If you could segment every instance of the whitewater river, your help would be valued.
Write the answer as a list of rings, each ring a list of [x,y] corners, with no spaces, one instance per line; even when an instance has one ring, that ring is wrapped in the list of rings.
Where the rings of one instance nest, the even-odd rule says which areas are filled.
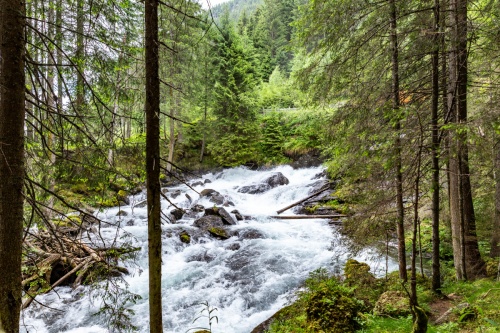
[[[295,170],[288,166],[281,166],[270,170],[254,171],[244,168],[229,169],[219,173],[206,175],[189,183],[199,181],[207,183],[193,187],[199,192],[207,188],[215,190],[234,205],[225,209],[229,211],[236,209],[243,215],[252,217],[227,228],[235,235],[226,240],[218,240],[208,235],[199,235],[199,230],[192,225],[195,219],[185,217],[174,224],[165,222],[163,226],[163,285],[162,289],[164,332],[185,332],[192,327],[207,326],[206,318],[193,322],[203,308],[199,303],[206,302],[218,309],[215,313],[220,321],[211,328],[216,333],[249,333],[256,326],[287,304],[311,271],[323,266],[331,272],[340,273],[346,260],[352,256],[346,248],[345,241],[335,228],[328,224],[328,220],[275,220],[268,217],[279,209],[308,195],[323,169],[319,167]],[[111,332],[107,317],[95,315],[102,303],[94,290],[81,286],[75,289],[60,287],[48,294],[37,297],[38,303],[33,303],[22,315],[23,332],[52,333],[59,332],[98,333]],[[130,206],[108,209],[97,216],[111,224],[101,226],[100,234],[107,244],[129,242],[141,248],[134,263],[123,263],[132,273],[124,277],[130,291],[141,296],[137,303],[127,306],[133,311],[132,324],[138,327],[139,332],[148,332],[147,212],[145,207],[140,208],[136,205],[145,199],[145,193],[132,197]],[[196,203],[207,208],[215,205],[205,197],[200,199],[199,195],[185,185],[168,188],[166,194],[177,206],[187,209]],[[259,195],[237,192],[243,186],[257,184],[276,172],[281,172],[289,181],[288,185],[279,186]],[[385,269],[385,257],[367,250],[355,257],[369,263],[376,274],[382,274]],[[180,242],[179,234],[184,231],[199,236],[193,237],[190,245]],[[167,214],[174,208],[167,201],[162,199],[162,211]],[[395,262],[390,260],[390,271],[395,268]],[[294,210],[289,210],[282,215],[292,215]],[[108,303],[117,304],[116,300],[108,299]]]

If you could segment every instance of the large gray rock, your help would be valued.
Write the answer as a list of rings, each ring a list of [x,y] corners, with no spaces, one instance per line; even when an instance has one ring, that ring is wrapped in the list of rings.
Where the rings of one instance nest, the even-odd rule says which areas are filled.
[[[265,183],[272,187],[270,188],[275,188],[275,187],[289,184],[289,180],[280,172],[278,172],[276,173],[265,180]]]
[[[204,189],[204,190],[200,192],[200,197],[205,197],[209,198],[209,201],[214,203],[220,205],[224,204],[225,200],[224,196],[222,195],[218,192],[212,189]]]
[[[235,220],[233,218],[224,208],[220,207],[210,207],[205,209],[205,216],[214,215],[212,216],[217,216],[221,217],[224,224],[227,225],[235,225],[237,224]]]
[[[225,225],[224,224],[221,217],[216,215],[206,215],[194,221],[193,225],[201,229],[206,230],[213,227],[222,227]]]
[[[289,184],[289,180],[280,172],[277,172],[272,175],[264,180],[261,184],[254,184],[241,187],[238,191],[239,193],[258,194],[266,192],[275,187]]]
[[[237,224],[235,220],[233,218],[224,208],[220,207],[218,210],[219,216],[222,217],[223,223],[226,225],[235,225]]]
[[[267,184],[256,184],[254,185],[242,186],[238,191],[239,193],[258,194],[263,193],[271,189],[271,187]]]

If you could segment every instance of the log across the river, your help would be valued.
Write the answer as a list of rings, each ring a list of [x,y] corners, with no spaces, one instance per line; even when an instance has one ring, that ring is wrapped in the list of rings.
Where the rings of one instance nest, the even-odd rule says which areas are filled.
[[[277,211],[278,214],[280,214],[284,211],[298,205],[299,204],[315,196],[316,196],[329,189],[329,185],[327,186],[326,186],[320,190],[312,194],[305,198],[293,203],[292,204]],[[334,199],[333,197],[332,199]]]
[[[347,217],[347,215],[339,214],[336,214],[332,215],[303,215],[283,216],[279,216],[281,215],[274,216],[270,216],[271,218],[280,219],[331,219],[336,218]]]

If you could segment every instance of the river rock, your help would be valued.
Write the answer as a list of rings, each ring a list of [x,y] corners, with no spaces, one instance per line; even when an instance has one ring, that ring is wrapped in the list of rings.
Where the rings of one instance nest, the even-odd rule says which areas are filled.
[[[265,181],[271,188],[275,188],[275,187],[289,184],[289,180],[280,172],[278,172],[276,173],[265,180]]]
[[[225,200],[224,196],[222,195],[218,192],[212,189],[204,189],[204,190],[200,192],[200,197],[208,197],[210,202],[220,205],[224,204]]]
[[[240,249],[241,245],[238,243],[233,243],[226,247],[226,249],[232,251],[236,251]]]
[[[173,223],[174,222],[181,219],[183,217],[184,213],[185,212],[181,209],[175,209],[170,212],[174,219]]]
[[[205,216],[211,216],[209,215],[217,216],[221,217],[224,224],[227,225],[236,225],[236,222],[232,217],[224,208],[220,207],[210,207],[205,209]]]
[[[230,237],[230,233],[224,228],[224,223],[222,217],[215,215],[207,215],[195,220],[193,225],[201,229],[205,232],[207,232],[212,236],[221,239],[227,239]]]
[[[258,194],[266,192],[275,187],[289,184],[289,180],[280,172],[276,172],[264,180],[263,183],[243,186],[238,190],[239,193]]]
[[[179,237],[182,243],[189,244],[191,241],[191,236],[185,231],[184,231],[179,234]]]
[[[224,224],[221,217],[216,215],[206,215],[194,221],[193,225],[201,229],[206,230],[213,227],[222,227],[225,225]]]
[[[257,184],[253,185],[243,186],[237,191],[240,193],[254,194],[258,194],[263,193],[271,189],[271,187],[267,184]]]
[[[262,234],[259,230],[253,229],[244,229],[239,232],[239,238],[242,240],[249,239],[247,240],[256,239],[260,239],[265,237],[263,233]]]
[[[175,191],[170,194],[171,198],[175,198],[174,199],[178,197],[181,193],[181,191],[179,190],[177,190]]]
[[[192,187],[200,186],[203,186],[205,183],[201,181],[197,181],[192,183],[189,185]]]
[[[219,216],[221,216],[224,224],[227,225],[235,225],[237,224],[235,220],[233,218],[224,208],[220,207],[218,210]]]
[[[237,221],[241,221],[244,220],[243,216],[241,214],[238,210],[234,210],[230,212],[233,213],[235,216]]]

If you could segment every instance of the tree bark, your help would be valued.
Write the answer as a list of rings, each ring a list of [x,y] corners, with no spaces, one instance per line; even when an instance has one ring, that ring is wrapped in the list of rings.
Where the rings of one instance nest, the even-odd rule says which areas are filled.
[[[161,238],[160,183],[159,179],[160,173],[160,95],[159,62],[158,17],[159,0],[145,0],[145,36],[146,96],[145,106],[146,120],[146,161],[147,183],[148,223],[149,294],[150,318],[150,333],[163,333],[162,318],[161,275],[161,253]]]
[[[76,95],[76,101],[75,105],[77,113],[83,117],[82,110],[84,103],[84,76],[83,78],[84,70],[84,8],[84,0],[77,0],[76,33],[76,60],[78,72],[77,74]]]
[[[496,145],[495,168],[495,180],[496,184],[495,197],[495,208],[494,221],[492,231],[491,248],[490,257],[495,258],[500,257],[500,140]]]
[[[440,293],[441,284],[439,250],[440,246],[439,223],[440,202],[439,173],[439,151],[440,147],[438,118],[439,98],[439,51],[440,39],[439,35],[440,29],[440,11],[439,0],[434,0],[434,31],[435,39],[434,46],[435,48],[432,53],[432,99],[431,116],[432,138],[432,191],[432,291]]]
[[[407,281],[406,260],[404,225],[404,216],[403,193],[402,185],[403,181],[401,154],[401,141],[400,136],[401,124],[399,118],[400,101],[399,92],[399,71],[398,48],[397,25],[397,17],[395,0],[389,0],[390,10],[390,27],[392,76],[392,92],[393,108],[394,114],[397,118],[395,129],[396,133],[395,148],[395,157],[396,161],[395,165],[396,181],[396,195],[397,217],[398,252],[399,270],[399,277],[405,282]]]
[[[470,176],[466,124],[467,126],[467,81],[468,77],[467,56],[467,0],[451,0],[449,7],[451,48],[449,62],[449,104],[452,122],[456,124],[457,128],[452,134],[449,168],[450,178],[450,210],[454,258],[454,262],[458,279],[472,279],[485,276],[485,264],[480,255],[477,238]]]
[[[22,281],[21,268],[23,221],[23,188],[25,171],[24,160],[24,130],[25,108],[24,40],[25,16],[25,3],[17,0],[0,0],[0,181],[0,316],[0,332],[13,333],[19,332]]]

